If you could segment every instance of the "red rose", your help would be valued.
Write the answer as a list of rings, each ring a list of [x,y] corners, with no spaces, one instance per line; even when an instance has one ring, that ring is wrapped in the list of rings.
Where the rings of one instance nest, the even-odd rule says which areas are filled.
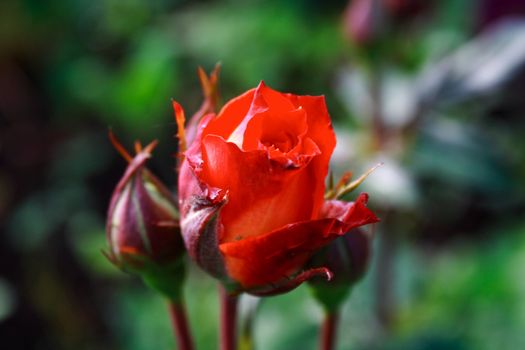
[[[324,199],[326,178],[330,158],[336,142],[324,98],[320,96],[301,96],[280,93],[267,87],[262,82],[259,86],[228,102],[218,114],[208,114],[201,121],[196,135],[185,155],[179,177],[179,198],[182,234],[189,253],[205,270],[235,287],[256,294],[279,292],[291,289],[315,272],[326,271],[317,269],[310,273],[301,273],[301,269],[311,254],[332,240],[353,228],[379,220],[366,207],[367,195],[362,193],[354,203]]]

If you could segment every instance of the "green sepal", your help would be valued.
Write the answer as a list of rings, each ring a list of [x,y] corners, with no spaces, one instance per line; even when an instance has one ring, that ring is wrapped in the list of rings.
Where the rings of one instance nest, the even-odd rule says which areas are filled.
[[[172,301],[176,302],[181,300],[182,296],[183,286],[186,272],[185,269],[185,262],[183,258],[180,258],[170,263],[161,265],[153,263],[148,264],[140,273],[145,284],[154,290],[158,292]]]
[[[332,313],[337,311],[349,296],[352,286],[348,284],[331,284],[329,281],[324,283],[308,283],[311,292],[313,297],[320,303],[324,310],[328,313]]]

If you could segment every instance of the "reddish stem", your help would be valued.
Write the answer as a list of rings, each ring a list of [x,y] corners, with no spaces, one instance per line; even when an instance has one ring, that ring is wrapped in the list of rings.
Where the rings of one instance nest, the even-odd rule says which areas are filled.
[[[238,296],[229,294],[221,285],[219,289],[221,307],[220,322],[220,350],[236,350],[237,346],[237,314]]]
[[[336,340],[337,332],[337,328],[339,317],[338,311],[330,311],[325,313],[325,318],[322,325],[322,329],[320,349],[323,350],[331,350],[335,349]]]
[[[175,334],[176,334],[176,340],[179,350],[193,350],[194,348],[193,341],[189,330],[188,321],[183,303],[179,301],[180,302],[169,302],[169,312]]]

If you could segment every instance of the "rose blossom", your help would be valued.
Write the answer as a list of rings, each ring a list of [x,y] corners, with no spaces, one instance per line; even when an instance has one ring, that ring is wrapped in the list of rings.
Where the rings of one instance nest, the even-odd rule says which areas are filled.
[[[320,96],[301,96],[280,93],[267,87],[262,81],[259,86],[229,101],[218,114],[209,114],[203,117],[182,163],[179,178],[179,204],[181,212],[181,230],[189,254],[204,269],[227,284],[231,290],[242,290],[255,294],[263,294],[283,292],[296,286],[314,274],[322,272],[326,274],[327,269],[302,270],[309,257],[318,249],[353,228],[378,221],[375,215],[366,207],[367,195],[363,193],[352,203],[335,200],[325,200],[325,178],[336,141],[324,98]]]

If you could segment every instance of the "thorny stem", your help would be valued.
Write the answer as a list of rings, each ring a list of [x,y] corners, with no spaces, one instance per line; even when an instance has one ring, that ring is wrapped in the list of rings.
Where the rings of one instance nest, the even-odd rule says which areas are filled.
[[[220,312],[220,350],[236,350],[237,346],[237,316],[238,296],[229,294],[223,286],[219,286],[220,304],[221,309]]]
[[[177,345],[179,350],[193,350],[194,348],[192,337],[190,333],[186,311],[183,302],[179,300],[180,301],[171,301],[169,304],[169,312],[172,324],[176,338]]]

